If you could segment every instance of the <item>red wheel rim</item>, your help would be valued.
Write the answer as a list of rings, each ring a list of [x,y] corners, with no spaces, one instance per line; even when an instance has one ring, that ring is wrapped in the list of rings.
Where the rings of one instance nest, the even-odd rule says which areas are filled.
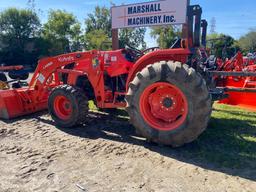
[[[54,101],[54,110],[56,114],[60,119],[67,120],[70,118],[72,111],[72,106],[70,100],[64,96],[63,96],[60,95],[56,97]]]
[[[163,82],[159,82],[151,85],[146,88],[142,94],[140,98],[140,110],[145,121],[152,127],[158,130],[170,131],[176,129],[183,124],[186,119],[188,112],[188,104],[187,99],[184,94],[180,89],[173,85],[169,83]]]

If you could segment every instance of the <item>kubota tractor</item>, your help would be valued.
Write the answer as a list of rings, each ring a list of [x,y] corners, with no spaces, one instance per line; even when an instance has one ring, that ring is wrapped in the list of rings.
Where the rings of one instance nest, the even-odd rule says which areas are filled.
[[[150,141],[176,147],[195,140],[206,128],[211,115],[212,107],[212,97],[209,91],[209,87],[204,79],[205,75],[201,67],[205,61],[203,49],[200,49],[201,44],[205,46],[207,22],[201,19],[202,10],[200,6],[188,6],[188,21],[183,30],[183,34],[186,38],[177,40],[171,48],[162,50],[154,48],[143,51],[130,47],[124,49],[109,51],[100,51],[96,50],[66,54],[40,60],[37,68],[28,87],[0,91],[0,118],[8,119],[42,110],[48,108],[51,115],[57,126],[64,127],[72,127],[86,122],[88,111],[88,101],[93,100],[98,108],[126,108],[131,122],[139,133]]]

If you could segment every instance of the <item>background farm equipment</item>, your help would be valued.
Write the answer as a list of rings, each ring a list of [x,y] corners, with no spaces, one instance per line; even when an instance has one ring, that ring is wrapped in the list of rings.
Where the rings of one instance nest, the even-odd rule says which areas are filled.
[[[7,80],[7,77],[4,72],[16,70],[20,70],[23,69],[23,66],[0,66],[0,81],[3,82],[7,82],[8,78]]]
[[[234,57],[229,60],[223,61],[220,59],[216,60],[215,71],[210,71],[214,78],[217,87],[222,88],[229,96],[219,102],[221,103],[238,106],[252,110],[256,111],[256,100],[255,102],[256,94],[256,61],[252,53],[250,56],[252,57],[243,57],[242,53],[238,52]]]
[[[29,74],[27,70],[24,70],[24,68],[22,65],[19,65],[15,66],[0,66],[0,90],[6,90],[11,88],[21,88],[19,87],[28,85],[26,81],[24,80],[27,80],[29,76]]]

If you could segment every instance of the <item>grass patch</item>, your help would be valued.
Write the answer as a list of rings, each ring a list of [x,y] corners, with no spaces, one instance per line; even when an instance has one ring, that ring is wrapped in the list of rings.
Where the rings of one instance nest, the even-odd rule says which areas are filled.
[[[89,102],[89,109],[93,111],[97,111],[99,109],[97,107],[91,99]]]
[[[237,168],[256,168],[256,113],[250,112],[237,108],[225,105],[215,104],[212,116],[208,128],[197,140],[190,144],[184,147],[185,153],[192,157],[203,159],[216,164],[222,167]]]

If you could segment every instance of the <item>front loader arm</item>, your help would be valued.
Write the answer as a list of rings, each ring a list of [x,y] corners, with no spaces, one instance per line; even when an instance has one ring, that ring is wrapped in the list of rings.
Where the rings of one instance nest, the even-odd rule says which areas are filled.
[[[79,53],[74,53],[66,54],[54,57],[51,57],[43,59],[38,62],[38,65],[30,83],[29,86],[32,87],[44,85],[44,84],[52,74],[56,73],[58,69],[60,69],[65,66],[71,63],[76,63],[82,60],[87,59],[91,59],[91,55],[93,55],[89,52],[85,52],[83,53],[77,52]]]
[[[77,63],[83,60],[88,60],[89,63],[92,59],[93,55],[97,53],[95,51],[91,51],[89,52],[81,52],[66,54],[54,57],[51,57],[43,59],[38,62],[38,66],[29,84],[29,89],[33,89],[38,92],[34,93],[35,100],[39,100],[44,97],[44,93],[45,94],[53,87],[60,85],[59,74],[62,73],[66,73],[69,71],[62,68],[71,63]],[[73,70],[72,71],[71,75],[75,73],[77,71]],[[78,74],[82,74],[84,72],[78,71],[77,72]],[[75,81],[74,78],[73,81]]]

